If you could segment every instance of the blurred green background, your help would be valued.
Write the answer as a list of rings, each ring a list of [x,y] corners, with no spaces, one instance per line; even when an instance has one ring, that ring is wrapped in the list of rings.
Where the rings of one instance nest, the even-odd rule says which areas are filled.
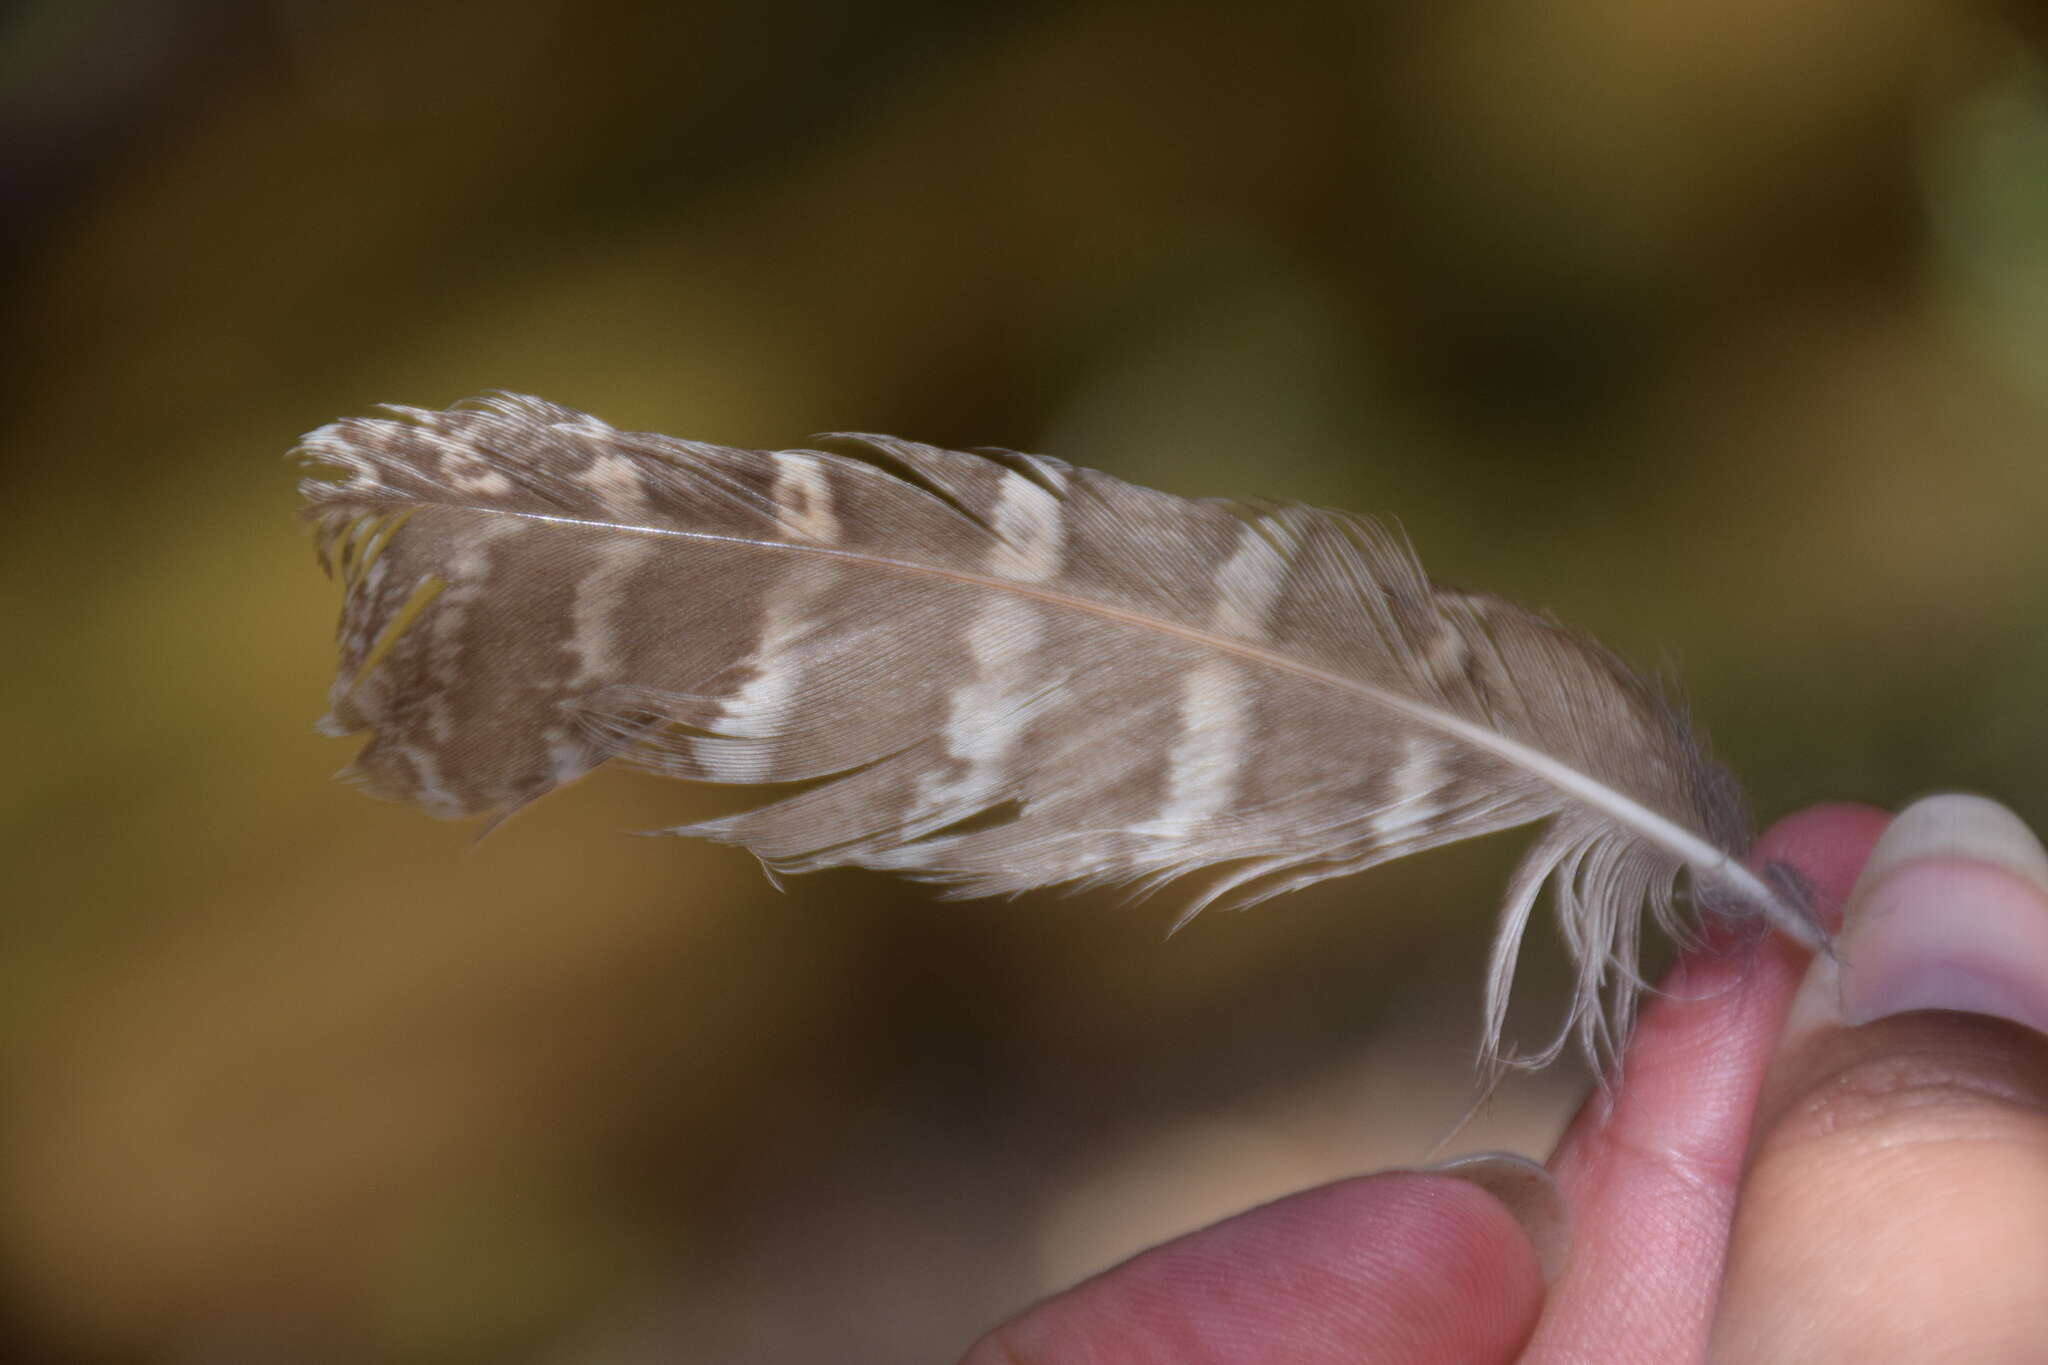
[[[1673,665],[1764,822],[1805,803],[1974,787],[2048,820],[2048,555],[2048,105],[2039,7],[1944,0],[1299,0],[1270,4],[352,3],[348,0],[26,0],[0,16],[5,267],[4,480],[6,912],[0,938],[0,1354],[13,1361],[894,1362],[947,1359],[999,1316],[1150,1241],[1307,1182],[1422,1157],[1467,1105],[1487,923],[1517,839],[1452,850],[1161,937],[1174,908],[1049,899],[944,907],[876,876],[820,876],[775,895],[744,854],[622,834],[679,820],[692,794],[633,774],[599,773],[484,841],[331,783],[348,746],[318,737],[337,594],[312,565],[282,454],[302,430],[384,400],[438,406],[490,387],[536,392],[624,426],[770,448],[836,428],[1041,450],[1180,493],[1291,496],[1399,517],[1438,576],[1550,608],[1646,665]],[[1514,1084],[1458,1143],[1544,1149],[1583,1080],[1565,1073]],[[1537,1037],[1558,998],[1537,962],[1517,1028]]]

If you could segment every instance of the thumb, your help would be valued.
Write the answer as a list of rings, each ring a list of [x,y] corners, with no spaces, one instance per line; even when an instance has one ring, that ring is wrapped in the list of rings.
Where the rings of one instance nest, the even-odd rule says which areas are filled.
[[[1982,797],[1947,795],[1924,799],[1902,813],[1878,842],[1850,899],[1836,956],[1815,958],[1797,996],[1760,1100],[1713,1340],[1715,1361],[2034,1360],[2048,1332],[2048,995],[2048,853],[2014,814]]]

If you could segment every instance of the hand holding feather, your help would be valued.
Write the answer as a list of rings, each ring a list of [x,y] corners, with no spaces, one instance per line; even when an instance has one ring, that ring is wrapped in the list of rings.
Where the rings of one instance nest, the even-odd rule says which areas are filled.
[[[450,409],[342,421],[309,434],[297,453],[344,476],[303,482],[324,560],[346,584],[328,732],[371,734],[351,771],[372,790],[448,816],[507,813],[611,758],[694,782],[809,785],[757,809],[673,831],[746,846],[775,874],[846,865],[891,870],[973,897],[1042,887],[1188,888],[1184,920],[1209,904],[1236,907],[1411,853],[1523,823],[1546,822],[1509,884],[1487,985],[1485,1055],[1524,1065],[1551,1061],[1574,1033],[1596,1063],[1619,1047],[1634,1005],[1640,914],[1680,933],[1679,883],[1717,912],[1755,914],[1809,947],[1824,941],[1801,906],[1741,865],[1748,830],[1738,791],[1661,691],[1591,639],[1500,599],[1432,584],[1402,539],[1371,520],[1296,505],[1179,499],[1034,455],[956,453],[883,437],[841,437],[846,452],[751,452],[631,432],[532,398],[501,396]],[[1535,1055],[1501,1053],[1505,997],[1526,925],[1546,882],[1579,980],[1571,1021]]]

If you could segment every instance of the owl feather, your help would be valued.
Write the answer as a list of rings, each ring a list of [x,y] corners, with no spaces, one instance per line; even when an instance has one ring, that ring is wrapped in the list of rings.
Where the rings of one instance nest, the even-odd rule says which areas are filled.
[[[1543,824],[1508,884],[1487,979],[1482,1055],[1494,1064],[1543,1065],[1575,1040],[1597,1065],[1615,1055],[1633,1017],[1643,916],[1683,936],[1690,906],[1759,918],[1809,947],[1825,942],[1803,903],[1744,867],[1748,828],[1739,792],[1663,689],[1585,635],[1499,598],[1432,583],[1401,536],[1369,518],[1284,503],[1181,499],[1036,455],[954,452],[876,435],[830,437],[831,450],[750,451],[618,430],[590,416],[529,397],[495,395],[442,411],[399,408],[315,430],[298,449],[322,559],[346,586],[327,733],[370,735],[349,772],[371,790],[444,816],[503,815],[611,760],[687,781],[787,787],[765,805],[669,831],[746,847],[775,875],[849,866],[895,872],[970,898],[1045,888],[1180,889],[1183,922],[1207,906],[1237,908],[1422,850],[1523,824]],[[1516,1053],[1502,1039],[1507,997],[1523,938],[1545,885],[1577,976],[1569,1018],[1544,1048]]]

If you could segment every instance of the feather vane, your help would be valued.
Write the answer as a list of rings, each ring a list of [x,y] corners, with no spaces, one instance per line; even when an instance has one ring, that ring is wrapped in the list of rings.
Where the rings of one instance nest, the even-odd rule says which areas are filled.
[[[751,811],[674,830],[748,848],[775,874],[849,865],[897,872],[972,897],[1041,887],[1191,887],[1183,921],[1207,905],[1236,907],[1424,849],[1544,820],[1508,889],[1488,980],[1483,1055],[1522,1065],[1551,1061],[1574,1036],[1596,1063],[1616,1052],[1634,1007],[1641,912],[1681,934],[1681,882],[1718,909],[1759,915],[1811,947],[1823,941],[1801,906],[1742,867],[1747,828],[1739,793],[1661,690],[1586,636],[1498,598],[1431,583],[1403,539],[1371,519],[1288,504],[1180,499],[1037,455],[959,453],[880,436],[835,437],[842,450],[746,451],[633,432],[537,399],[500,394],[442,412],[403,408],[313,431],[296,452],[308,466],[342,475],[303,482],[323,559],[346,585],[327,732],[371,735],[350,771],[371,790],[449,816],[507,813],[611,759],[693,782],[810,785]],[[1546,883],[1579,978],[1572,1016],[1545,1048],[1513,1056],[1502,1045],[1505,999],[1527,923]]]

